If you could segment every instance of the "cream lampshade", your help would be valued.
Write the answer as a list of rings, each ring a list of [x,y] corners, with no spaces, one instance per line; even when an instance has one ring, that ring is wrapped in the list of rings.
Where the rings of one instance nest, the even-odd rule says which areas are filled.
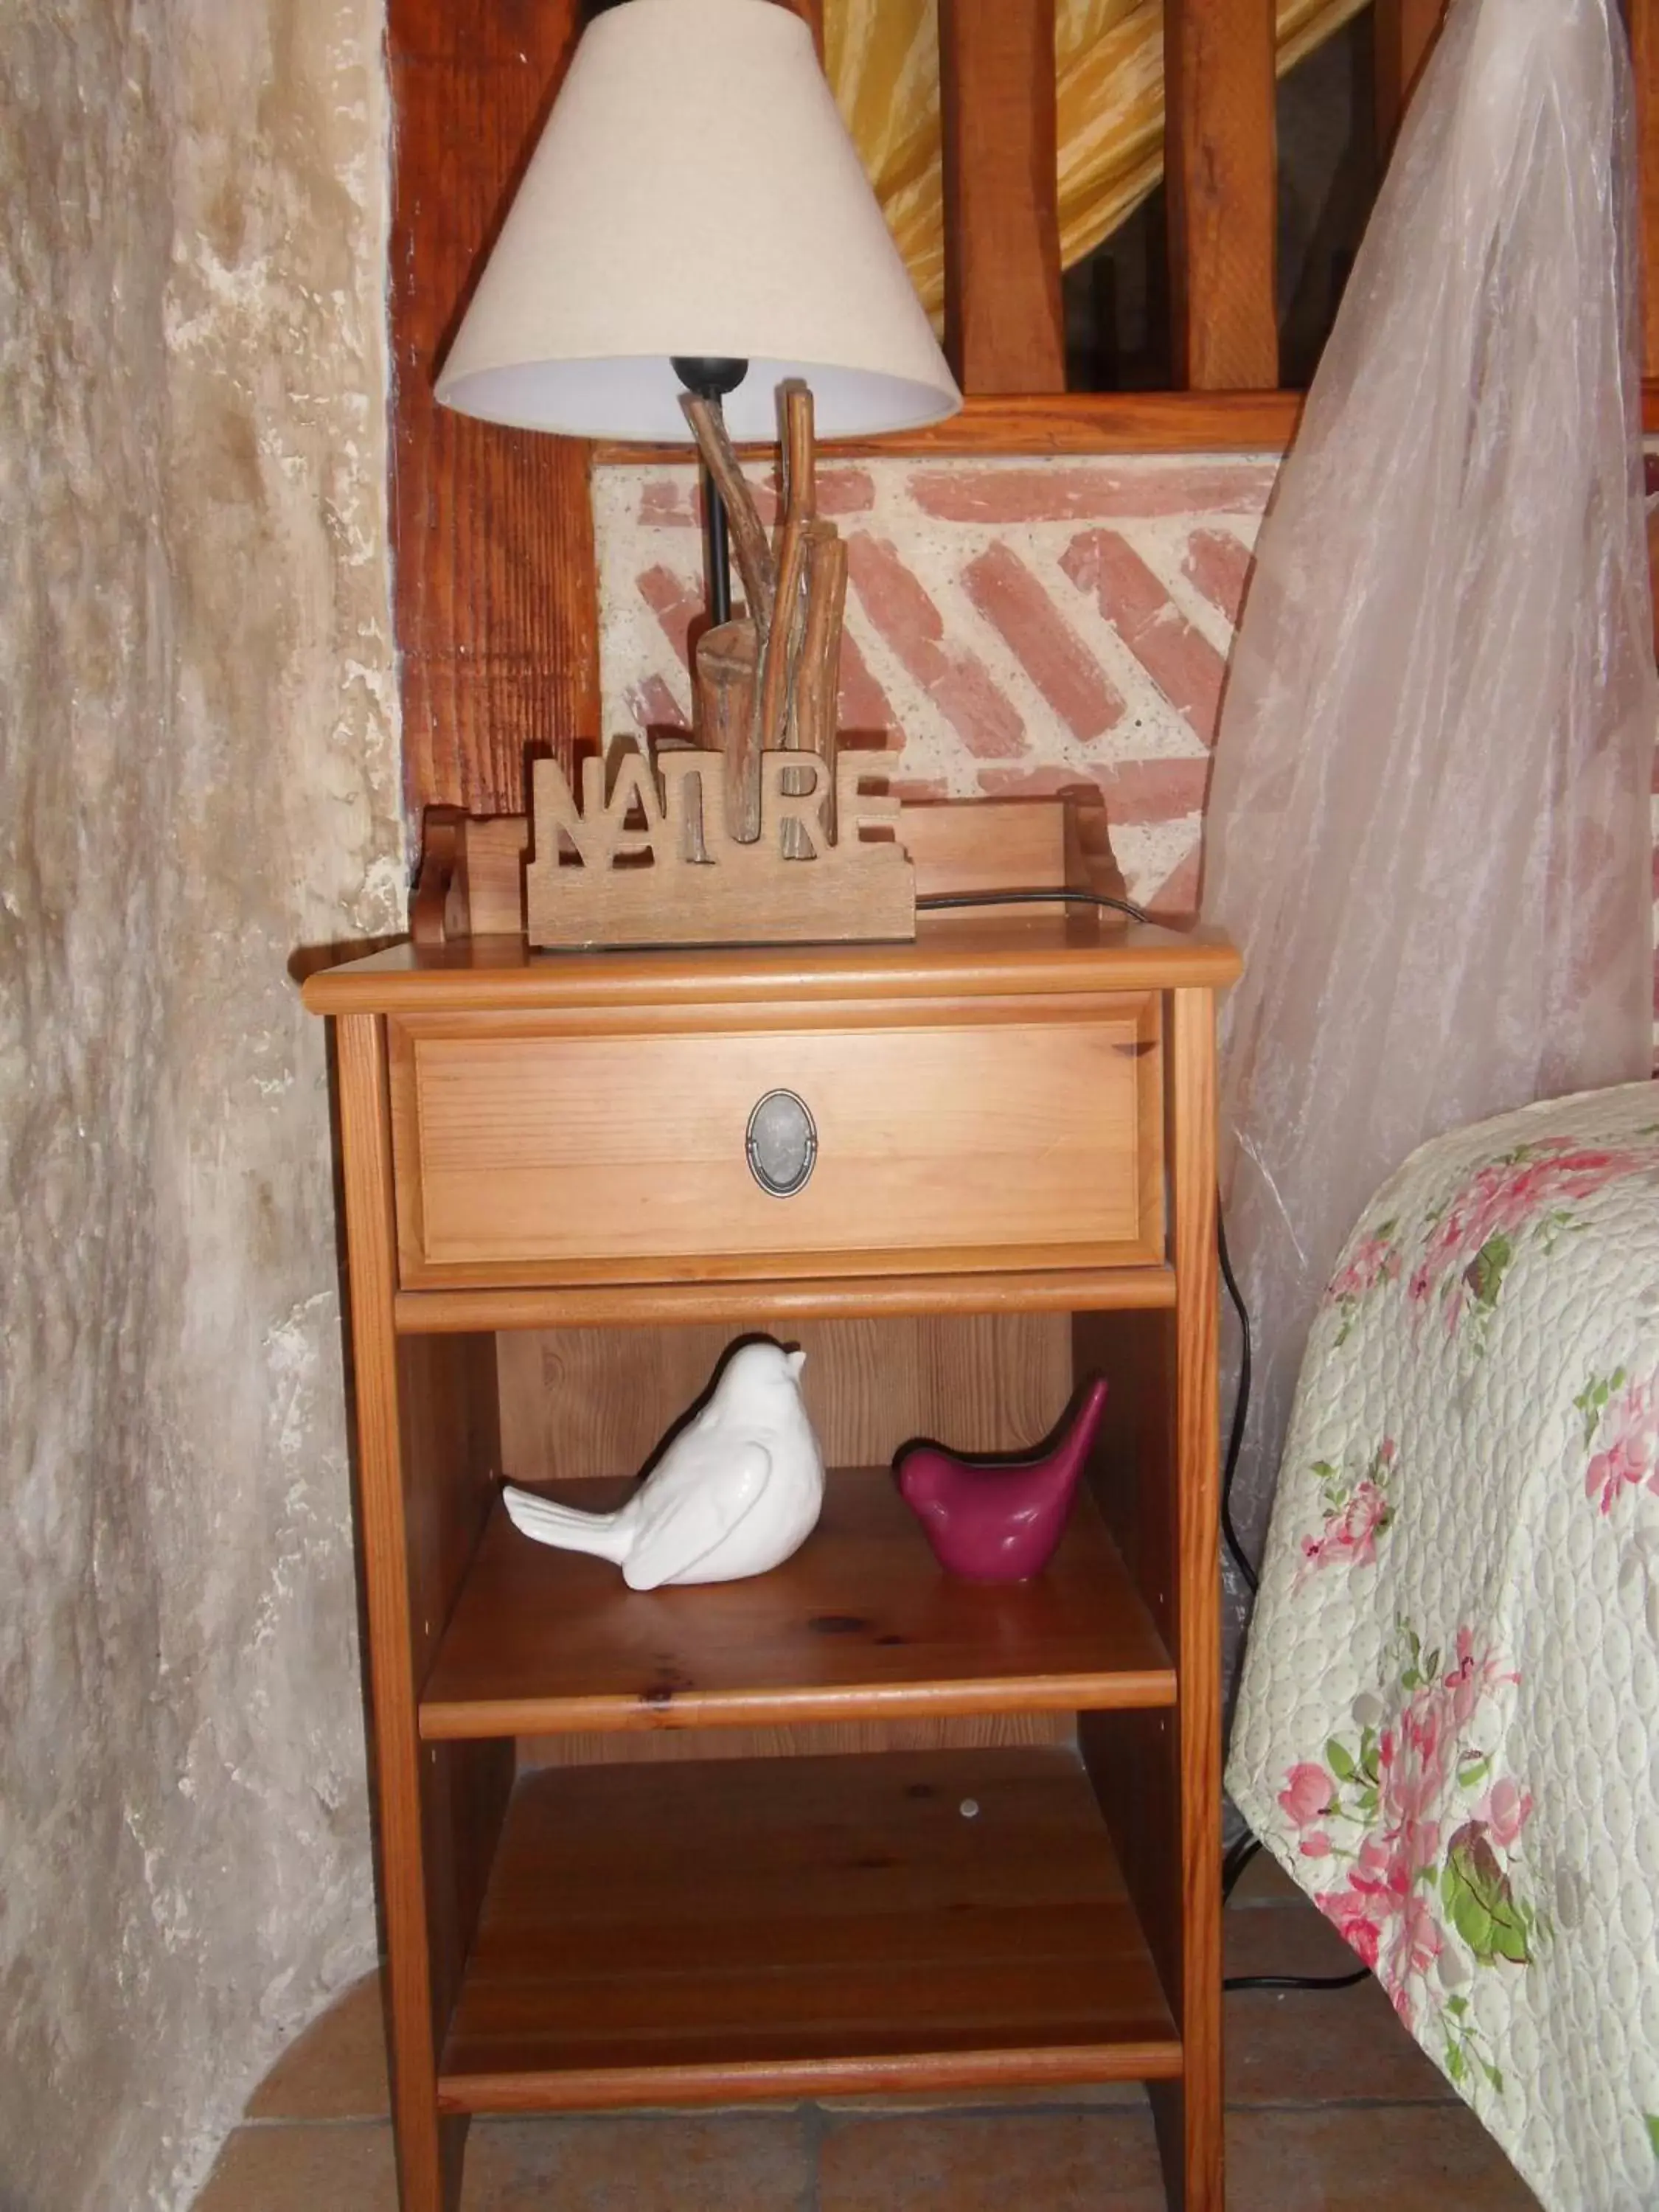
[[[818,67],[807,26],[775,0],[630,0],[599,16],[586,30],[436,384],[438,399],[460,411],[522,428],[617,440],[690,441],[674,360],[748,369],[725,399],[726,423],[738,441],[773,438],[778,384],[799,377],[813,387],[818,434],[831,439],[916,427],[951,414],[962,402]]]

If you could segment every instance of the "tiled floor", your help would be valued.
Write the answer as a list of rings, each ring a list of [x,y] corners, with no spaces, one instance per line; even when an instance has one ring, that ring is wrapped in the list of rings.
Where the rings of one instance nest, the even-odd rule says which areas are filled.
[[[475,2123],[469,2138],[462,2212],[1164,2212],[1149,2115],[1140,2091],[1113,2088],[1060,2098],[1044,2094],[941,2109],[858,2100],[784,2109]],[[1229,2205],[1231,2212],[1536,2212],[1536,2202],[1482,2129],[1400,2027],[1378,1987],[1371,1983],[1337,1993],[1235,1992],[1227,2001]],[[258,2091],[197,2204],[196,2212],[396,2212],[378,1983],[371,1978],[351,1991],[284,2057]],[[1227,1918],[1229,1972],[1340,1972],[1352,1959],[1323,1921],[1275,1875],[1254,1869]]]

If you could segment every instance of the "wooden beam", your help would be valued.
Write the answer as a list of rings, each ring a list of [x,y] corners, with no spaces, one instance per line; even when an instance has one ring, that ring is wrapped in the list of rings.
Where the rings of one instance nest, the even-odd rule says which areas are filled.
[[[1390,148],[1414,86],[1438,33],[1443,15],[1445,0],[1374,0],[1373,26],[1377,147],[1384,155]]]
[[[1641,240],[1643,368],[1646,379],[1659,377],[1659,0],[1628,0],[1628,18],[1634,75],[1638,139],[1638,204]]]
[[[436,406],[432,380],[538,137],[580,28],[580,1],[392,0],[387,34],[397,118],[391,263],[392,481],[391,486],[396,633],[402,653],[405,795],[413,820],[431,803],[453,803],[475,814],[520,813],[526,804],[526,755],[550,751],[569,763],[576,739],[599,735],[597,590],[586,444],[480,423]]]
[[[963,392],[990,394],[1059,392],[1065,389],[1065,355],[1057,204],[1054,37],[1054,0],[939,0],[939,13],[945,227],[945,349]]]
[[[827,442],[819,448],[822,462],[881,456],[1092,455],[1121,453],[1237,453],[1282,451],[1293,435],[1305,396],[1298,392],[1084,393],[969,398],[957,416],[920,429],[870,439]],[[601,442],[593,448],[596,466],[684,463],[689,459],[684,446]],[[753,461],[770,461],[775,447],[752,444],[738,451]],[[1659,428],[1659,394],[1655,394],[1650,428]]]
[[[1196,390],[1271,389],[1279,382],[1275,289],[1274,12],[1272,0],[1182,0],[1164,9],[1166,109],[1165,171],[1168,198],[1174,381]]]

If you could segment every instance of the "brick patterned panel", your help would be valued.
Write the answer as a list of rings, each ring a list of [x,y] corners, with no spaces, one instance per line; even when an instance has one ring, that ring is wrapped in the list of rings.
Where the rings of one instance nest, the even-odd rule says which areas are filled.
[[[1252,458],[926,463],[895,459],[824,468],[819,501],[848,539],[849,585],[841,704],[844,728],[890,732],[902,791],[955,796],[1043,791],[1087,775],[1102,785],[1131,894],[1166,913],[1191,913],[1196,896],[1200,824],[1227,653],[1275,463]],[[655,464],[600,468],[594,476],[605,724],[611,732],[685,726],[691,710],[685,636],[702,605],[695,471]]]
[[[1102,786],[1131,895],[1170,916],[1192,913],[1198,892],[1200,825],[1224,668],[1277,460],[1255,457],[1143,457],[921,463],[896,459],[828,466],[819,475],[820,505],[848,538],[850,580],[840,696],[842,727],[892,733],[899,788],[919,794],[960,796],[1044,791],[1086,774]],[[685,635],[702,604],[694,470],[655,465],[599,468],[594,474],[605,726],[611,732],[685,726],[690,717]],[[1659,507],[1659,453],[1649,458],[1654,504]],[[1655,830],[1659,837],[1659,769],[1656,769]]]

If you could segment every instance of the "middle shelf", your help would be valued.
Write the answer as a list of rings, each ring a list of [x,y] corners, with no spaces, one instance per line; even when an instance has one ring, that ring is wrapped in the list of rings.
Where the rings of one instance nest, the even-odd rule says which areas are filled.
[[[1062,1543],[1043,1574],[1025,1583],[991,1585],[956,1581],[939,1568],[886,1468],[831,1470],[818,1528],[791,1561],[765,1576],[726,1583],[633,1593],[609,1563],[538,1546],[518,1534],[497,1501],[469,1571],[420,1704],[420,1731],[427,1740],[1173,1705],[1176,1682],[1169,1653],[1089,1493],[1080,1490]],[[547,1496],[599,1510],[621,1503],[631,1483],[597,1480],[546,1486]]]

